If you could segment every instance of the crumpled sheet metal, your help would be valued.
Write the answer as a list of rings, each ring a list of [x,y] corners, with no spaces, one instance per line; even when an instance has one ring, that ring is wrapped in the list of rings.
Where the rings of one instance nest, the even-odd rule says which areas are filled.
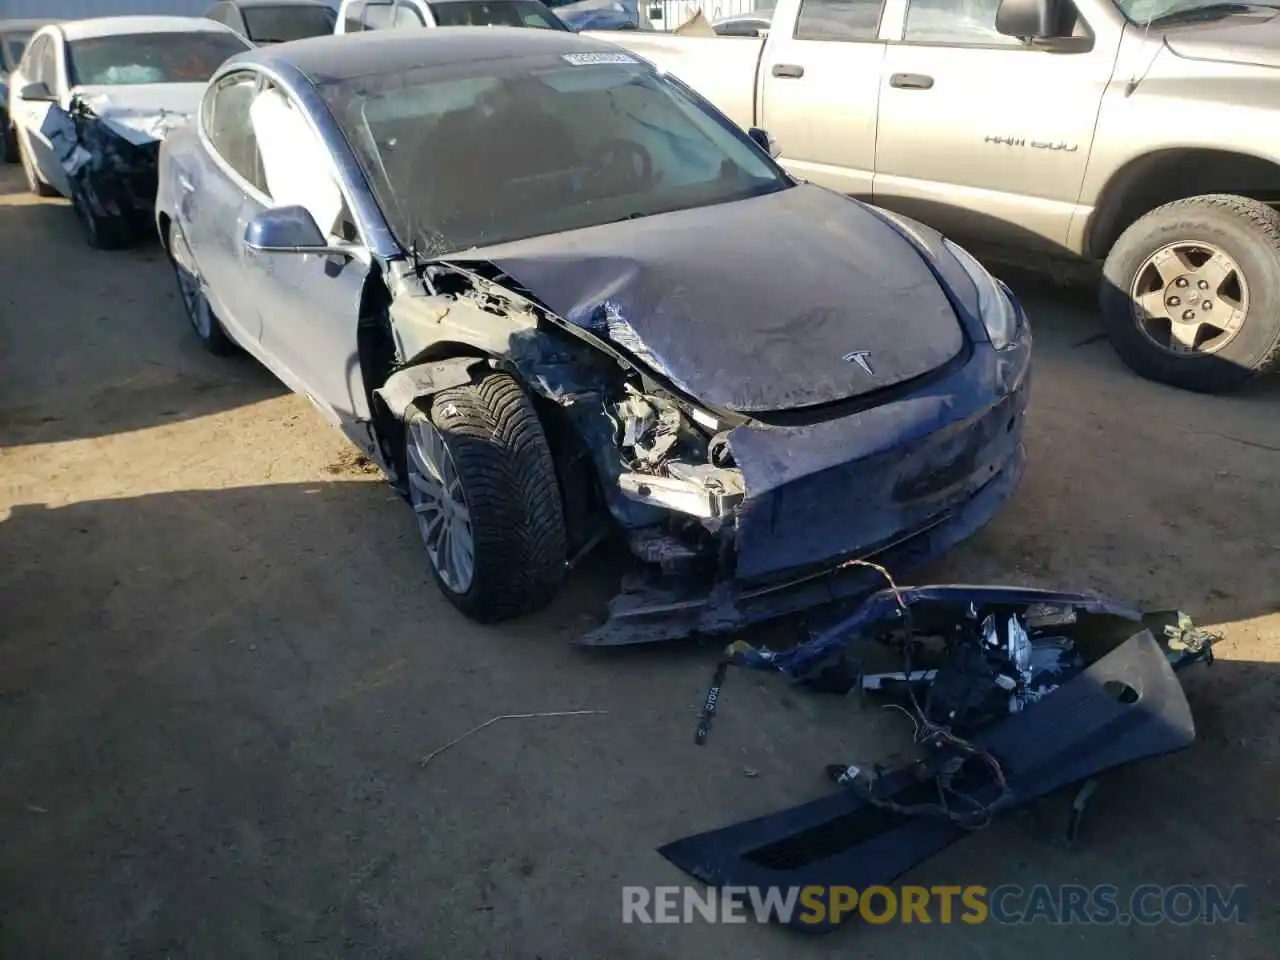
[[[806,184],[741,201],[606,224],[481,248],[449,256],[449,261],[485,260],[515,279],[559,317],[609,338],[620,347],[643,354],[645,363],[703,404],[748,414],[842,401],[941,368],[962,352],[965,340],[955,312],[934,273],[915,247],[865,206],[815,186]],[[841,360],[850,350],[871,351],[877,374],[871,379],[855,364]]]
[[[1174,669],[1149,630],[1141,630],[1026,712],[1013,714],[973,738],[974,745],[998,757],[1010,790],[998,800],[994,783],[974,799],[992,804],[992,813],[1000,813],[1118,766],[1184,749],[1196,739],[1192,713]],[[908,869],[966,836],[968,831],[945,817],[907,816],[872,806],[861,791],[846,787],[811,802],[751,820],[677,840],[657,851],[680,869],[706,883],[723,887],[849,886],[860,890],[890,883]],[[909,764],[880,777],[876,795],[891,798],[921,787],[920,769]],[[791,925],[807,933],[824,933],[834,929],[828,914],[820,923],[804,924],[797,911]],[[928,774],[942,770],[953,753],[942,749],[926,761]],[[1113,691],[1115,683],[1138,693],[1134,700],[1119,698]],[[1111,602],[1089,598],[1101,612],[1114,612]]]
[[[881,590],[869,597],[848,616],[790,650],[743,649],[736,652],[735,660],[743,665],[774,668],[796,679],[804,678],[828,662],[833,654],[852,642],[856,642],[868,628],[901,619],[900,604],[908,606],[924,603],[946,604],[960,610],[972,605],[979,609],[993,605],[1066,607],[1081,612],[1112,615],[1137,622],[1143,618],[1139,611],[1118,601],[1092,593],[1070,592],[1011,586],[947,584]]]
[[[69,112],[56,105],[50,105],[42,129],[69,178],[72,189],[97,216],[129,218],[148,216],[155,205],[159,138],[187,119],[184,115],[164,112],[148,114],[134,113],[116,108],[111,116],[99,116],[92,104],[107,105],[103,95],[87,98],[76,95],[72,100]]]

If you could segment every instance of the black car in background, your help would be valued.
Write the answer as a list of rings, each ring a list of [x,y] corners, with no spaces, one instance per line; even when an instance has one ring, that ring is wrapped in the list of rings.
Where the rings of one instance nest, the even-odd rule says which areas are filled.
[[[30,19],[0,20],[0,162],[17,162],[16,132],[10,122],[7,110],[8,98],[8,77],[11,71],[16,68],[33,33],[49,21]]]
[[[328,35],[334,32],[336,13],[333,7],[321,0],[227,0],[215,4],[205,13],[205,17],[228,26],[256,45],[285,42],[315,36]]]

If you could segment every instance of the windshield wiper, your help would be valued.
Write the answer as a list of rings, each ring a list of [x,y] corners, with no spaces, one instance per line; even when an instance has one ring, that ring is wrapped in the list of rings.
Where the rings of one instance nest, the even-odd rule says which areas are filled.
[[[1166,25],[1181,22],[1193,22],[1199,20],[1217,19],[1237,14],[1268,10],[1273,12],[1277,10],[1276,6],[1268,4],[1229,2],[1219,2],[1210,4],[1181,8],[1148,20],[1144,26],[1153,26]]]

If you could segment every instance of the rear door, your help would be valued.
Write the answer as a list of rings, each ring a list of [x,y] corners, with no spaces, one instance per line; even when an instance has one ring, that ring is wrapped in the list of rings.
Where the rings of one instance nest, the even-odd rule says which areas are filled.
[[[995,19],[1000,0],[907,0],[903,22],[894,26],[894,39],[887,52],[881,93],[874,200],[959,237],[1008,245],[1059,248],[1064,245],[1079,195],[1103,93],[1112,77],[1120,33],[1108,20],[1089,24],[1073,10],[1073,37],[1036,46],[996,32]]]
[[[885,47],[879,33],[883,0],[802,0],[791,36],[778,29],[770,33],[760,65],[760,124],[776,138],[784,165],[796,175],[851,195],[870,196],[875,165],[877,109]]]
[[[259,81],[254,70],[240,70],[220,78],[206,93],[199,117],[201,150],[188,154],[199,159],[188,169],[176,165],[172,172],[176,180],[176,216],[185,233],[193,257],[207,285],[207,295],[215,313],[247,346],[260,338],[259,312],[245,282],[246,261],[244,243],[247,198],[261,193],[262,175],[258,148],[249,119],[249,109]]]

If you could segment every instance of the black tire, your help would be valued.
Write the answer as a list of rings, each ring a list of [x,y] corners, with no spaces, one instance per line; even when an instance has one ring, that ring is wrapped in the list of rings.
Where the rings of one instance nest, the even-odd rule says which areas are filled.
[[[0,108],[0,151],[0,162],[13,164],[18,161],[17,133],[15,128],[10,124],[7,114]]]
[[[1173,202],[1151,211],[1124,231],[1106,258],[1099,298],[1103,324],[1115,349],[1125,364],[1143,377],[1200,393],[1218,393],[1232,390],[1280,365],[1280,213],[1255,200],[1232,195],[1203,195]],[[1236,262],[1247,283],[1249,298],[1247,315],[1235,338],[1212,354],[1177,354],[1151,341],[1139,328],[1133,314],[1132,286],[1145,260],[1166,245],[1184,242],[1212,243]]]
[[[180,300],[193,330],[207,351],[218,356],[229,355],[237,350],[236,344],[229,338],[216,315],[202,292],[203,308],[207,313],[207,323],[200,319],[192,310],[201,309],[189,300],[184,285],[184,269],[174,257],[174,243],[179,242],[190,253],[179,224],[171,221],[165,239],[165,248],[170,264],[173,269]],[[199,289],[204,285],[193,261],[191,277]]]
[[[18,155],[26,180],[29,191],[35,196],[44,198],[59,196],[58,191],[41,180],[33,162],[30,158],[23,137],[18,134],[17,141]]]
[[[137,231],[133,222],[121,216],[96,214],[87,203],[82,191],[73,184],[71,202],[77,219],[80,223],[87,243],[91,248],[101,250],[120,250],[135,244],[137,237]]]
[[[467,617],[480,622],[495,623],[537,610],[551,601],[563,581],[566,556],[566,533],[557,474],[545,434],[529,396],[509,374],[493,372],[474,383],[439,392],[431,399],[428,411],[417,405],[409,407],[405,443],[413,443],[412,423],[427,419],[439,432],[452,459],[470,515],[475,569],[465,593],[450,588],[429,560],[433,576],[446,598]]]

